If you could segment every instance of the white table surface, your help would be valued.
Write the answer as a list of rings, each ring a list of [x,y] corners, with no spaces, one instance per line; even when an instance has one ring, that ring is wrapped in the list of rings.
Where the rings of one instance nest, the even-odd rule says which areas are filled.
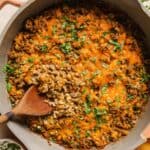
[[[1,10],[0,8],[0,36],[2,32],[5,27],[9,21],[10,19],[19,8],[11,5],[9,4],[5,5]],[[0,125],[0,139],[5,138],[13,138],[14,140],[14,137],[10,131],[7,127],[6,125]],[[27,0],[22,0],[20,1],[24,2]]]

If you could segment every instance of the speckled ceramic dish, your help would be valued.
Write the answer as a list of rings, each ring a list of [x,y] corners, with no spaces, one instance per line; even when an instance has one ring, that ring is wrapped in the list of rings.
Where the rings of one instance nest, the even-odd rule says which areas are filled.
[[[144,3],[147,3],[145,2],[149,1],[150,4],[150,1],[148,0],[143,1],[144,0],[138,0],[139,3],[143,11],[150,17],[150,6],[149,8],[144,5]]]
[[[20,150],[24,150],[22,146],[13,140],[9,139],[1,139],[0,142],[0,149],[4,149],[2,148],[7,149]]]

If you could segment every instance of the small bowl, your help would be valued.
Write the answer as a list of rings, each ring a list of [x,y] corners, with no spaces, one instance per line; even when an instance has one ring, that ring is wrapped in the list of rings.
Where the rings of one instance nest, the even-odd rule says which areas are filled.
[[[19,147],[21,148],[17,150],[24,150],[24,148],[19,144],[15,141],[10,139],[0,139],[0,145],[5,142],[9,143],[10,144],[14,144],[18,146]]]
[[[138,0],[139,3],[143,11],[150,17],[150,9],[148,9],[145,5],[144,7],[144,3],[145,3],[150,0],[145,0],[143,3],[143,0]],[[149,1],[149,3],[150,3],[150,2]]]

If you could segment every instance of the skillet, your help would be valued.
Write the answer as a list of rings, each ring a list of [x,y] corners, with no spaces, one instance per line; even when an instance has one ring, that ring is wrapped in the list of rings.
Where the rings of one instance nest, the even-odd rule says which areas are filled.
[[[19,31],[23,25],[23,22],[29,17],[37,14],[41,11],[55,3],[58,3],[62,1],[60,0],[48,0],[44,1],[38,0],[30,0],[28,3],[21,8],[19,10],[12,18],[9,23],[5,28],[0,38],[0,70],[7,62],[7,53],[11,46],[11,44],[15,36]],[[137,2],[135,0],[131,0],[127,2],[126,0],[105,0],[105,2],[107,1],[116,7],[122,10],[130,16],[139,26],[143,32],[145,37],[145,41],[146,47],[144,52],[146,56],[145,59],[149,59],[150,57],[150,42],[149,44],[150,38],[150,18],[148,18],[141,9]],[[13,122],[9,122],[7,125],[14,134],[26,145],[27,149],[32,150],[51,150],[49,149],[55,150],[64,149],[58,145],[55,144],[49,145],[46,140],[45,140],[39,136],[33,133],[25,126],[18,123]],[[109,145],[104,149],[107,150],[132,150],[144,141],[140,139],[140,134],[149,121],[150,107],[150,101],[146,106],[145,110],[142,115],[137,124],[133,130],[131,130],[130,134],[124,138],[121,139],[117,142]],[[4,113],[9,111],[11,107],[6,89],[5,76],[6,75],[1,72],[0,73],[0,109],[1,113]],[[102,4],[103,3],[101,0],[97,0]]]

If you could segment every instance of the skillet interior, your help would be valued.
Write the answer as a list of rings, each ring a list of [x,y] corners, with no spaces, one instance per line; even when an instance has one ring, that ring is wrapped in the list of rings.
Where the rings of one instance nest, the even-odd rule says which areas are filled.
[[[18,32],[22,26],[23,21],[30,16],[36,14],[40,11],[51,5],[54,1],[50,0],[42,2],[40,0],[34,1],[36,0],[31,0],[27,5],[22,8],[12,19],[12,20],[5,29],[0,40],[1,41],[0,45],[0,68],[6,64],[7,60],[7,52],[11,45],[11,43],[15,36]],[[105,148],[110,150],[113,149],[119,150],[128,149],[132,149],[138,144],[139,136],[140,133],[144,127],[148,122],[148,115],[150,112],[148,109],[144,112],[143,116],[137,125],[128,136],[122,139],[118,142],[107,147]],[[8,125],[13,132],[27,145],[28,149],[37,149],[35,150],[42,149],[39,147],[41,147],[46,150],[46,149],[50,149],[47,143],[42,139],[38,136],[32,133],[26,128],[23,127],[18,124],[10,122]],[[118,3],[117,0],[113,1],[114,4],[122,6],[120,8],[127,12],[131,17],[135,19],[136,23],[140,25],[146,36],[146,41],[149,41],[150,37],[150,35],[147,34],[150,33],[150,28],[149,30],[150,23],[149,18],[145,16],[139,8],[135,10],[132,9],[132,3],[131,5],[126,3],[125,0]],[[5,76],[1,71],[0,74],[0,83],[1,81],[0,88],[0,97],[4,97],[0,101],[1,102],[0,109],[2,113],[8,111],[11,107],[9,102],[7,93],[5,89]],[[147,58],[149,58],[149,56],[150,52],[148,50],[149,46],[148,44],[148,48],[145,50]],[[51,149],[54,149],[53,145],[52,147],[51,145]],[[135,18],[136,15],[140,15],[139,16]],[[112,1],[111,0],[108,1],[112,2]],[[142,18],[142,22],[140,21]],[[150,105],[150,103],[146,106]],[[33,143],[32,141],[34,141],[34,145]]]

